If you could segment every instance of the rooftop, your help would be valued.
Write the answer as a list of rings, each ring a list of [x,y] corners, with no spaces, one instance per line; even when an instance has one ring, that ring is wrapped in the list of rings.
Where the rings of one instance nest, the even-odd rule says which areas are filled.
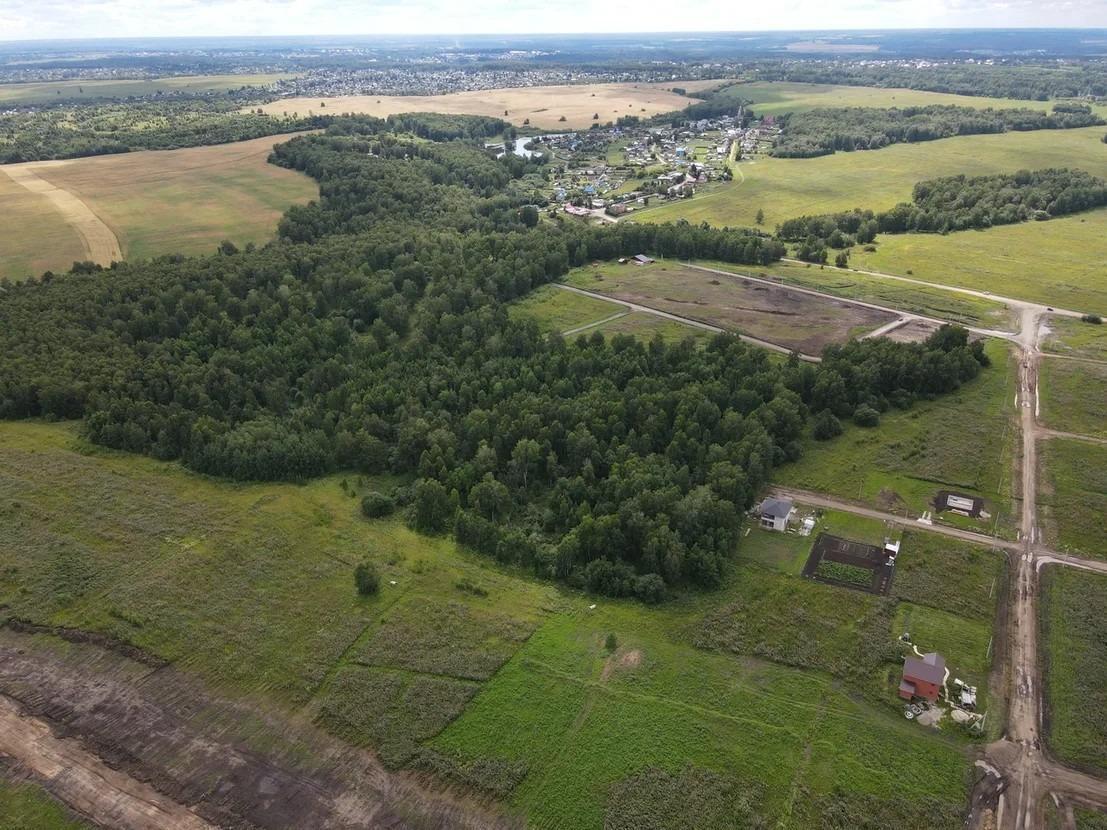
[[[923,658],[909,657],[905,660],[903,673],[904,679],[911,679],[941,685],[945,678],[945,660],[939,653],[928,653]]]
[[[758,512],[762,515],[768,515],[776,517],[785,517],[789,515],[793,508],[793,502],[791,499],[771,498],[766,498],[758,508]]]

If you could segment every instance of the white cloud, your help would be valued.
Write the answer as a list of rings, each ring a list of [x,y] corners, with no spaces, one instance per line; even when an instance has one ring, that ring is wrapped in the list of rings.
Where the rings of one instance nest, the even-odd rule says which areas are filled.
[[[1007,26],[1107,26],[1107,0],[795,0],[751,1],[705,0],[687,5],[651,0],[473,0],[464,3],[445,0],[362,0],[164,0],[155,3],[138,0],[0,0],[0,41],[32,38],[248,35],[392,34],[676,31]]]

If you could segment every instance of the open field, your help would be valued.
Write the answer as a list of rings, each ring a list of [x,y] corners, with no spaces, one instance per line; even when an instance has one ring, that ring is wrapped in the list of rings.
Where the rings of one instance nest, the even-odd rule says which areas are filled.
[[[932,500],[941,488],[983,497],[991,518],[970,519],[946,514],[941,518],[954,524],[991,533],[994,527],[1002,534],[1013,534],[1015,518],[1011,509],[1013,456],[1017,435],[1011,403],[1015,388],[1015,364],[1006,343],[992,340],[986,347],[993,364],[958,391],[934,401],[920,401],[907,411],[890,410],[882,415],[879,427],[870,430],[845,423],[845,434],[830,442],[805,441],[803,457],[774,471],[774,481],[781,486],[817,491],[847,499],[860,500],[876,508],[915,515],[932,509]]]
[[[979,175],[1049,167],[1076,167],[1098,176],[1107,176],[1107,147],[1101,141],[1104,131],[1101,126],[1070,130],[1054,130],[966,136],[911,144],[898,144],[872,151],[843,152],[812,159],[791,159],[764,157],[737,165],[734,181],[710,193],[635,213],[637,221],[673,221],[684,217],[694,224],[705,221],[718,226],[753,226],[758,209],[763,210],[767,229],[796,216],[860,208],[884,210],[909,199],[916,181],[961,173]]]
[[[849,264],[854,268],[911,276],[922,280],[999,293],[1011,297],[1081,311],[1107,313],[1107,274],[1100,264],[1107,260],[1107,208],[1054,219],[944,235],[926,234],[878,235],[875,253],[854,248]],[[1107,162],[1107,144],[1100,143],[1102,158]],[[1068,166],[1083,166],[1074,159]]]
[[[736,85],[733,95],[753,102],[752,108],[757,115],[777,115],[790,112],[806,111],[817,108],[874,107],[882,108],[937,105],[983,108],[1024,108],[1040,110],[1049,110],[1053,102],[1030,101],[960,95],[895,88],[884,88],[784,82],[754,82]]]
[[[588,327],[572,336],[587,336],[597,331],[609,337],[618,334],[628,334],[648,341],[658,334],[667,341],[678,341],[689,337],[701,338],[708,334],[704,330],[643,312],[633,311],[614,300],[601,300],[560,289],[552,285],[539,287],[509,306],[509,314],[515,319],[531,319],[544,331],[571,332],[582,327]]]
[[[113,236],[125,259],[140,259],[170,253],[194,254],[211,252],[225,238],[239,244],[264,242],[273,237],[279,216],[292,204],[316,197],[317,185],[305,175],[266,163],[271,147],[282,139],[268,137],[239,143],[169,151],[148,151],[56,162],[39,162],[3,167],[0,194],[10,208],[5,228],[18,228],[23,239],[17,244],[15,258],[0,257],[0,274],[18,278],[42,272],[43,267],[65,271],[75,259],[93,258],[106,265],[110,258],[101,251],[107,242],[75,252],[72,243],[52,249],[50,241],[80,235],[87,239]],[[54,203],[44,206],[45,190],[63,194],[78,205],[64,214]],[[18,190],[12,174],[37,188]],[[97,226],[93,235],[84,227],[90,222]],[[32,258],[31,251],[49,251]]]
[[[1039,388],[1042,423],[1051,429],[1096,437],[1107,437],[1107,415],[1104,411],[1104,403],[1107,399],[1107,364],[1101,364],[1078,361],[1046,358],[1039,362]]]
[[[1042,527],[1047,543],[1064,551],[1107,560],[1107,525],[1103,522],[1107,512],[1107,447],[1082,441],[1060,438],[1050,438],[1039,445],[1039,505]]]
[[[174,664],[163,682],[177,687],[171,706],[191,699],[188,676],[266,713],[255,722],[211,710],[215,728],[267,751],[281,744],[278,712],[301,713],[353,744],[373,746],[388,765],[427,764],[443,776],[494,794],[539,827],[598,827],[639,810],[648,795],[632,784],[652,768],[720,776],[726,786],[710,787],[707,798],[731,791],[765,793],[749,803],[772,824],[794,829],[823,827],[826,813],[871,817],[884,827],[926,814],[934,827],[959,828],[971,763],[962,739],[924,731],[888,707],[858,701],[829,674],[880,694],[896,666],[886,658],[894,642],[890,601],[740,564],[721,591],[679,599],[659,608],[603,599],[591,611],[589,597],[504,572],[444,539],[414,535],[396,518],[368,521],[359,516],[357,495],[392,482],[333,476],[302,486],[229,484],[186,473],[177,465],[87,447],[70,426],[3,422],[0,427],[0,603],[3,615],[108,634]],[[361,559],[375,561],[383,578],[379,596],[358,599],[350,575]],[[80,647],[48,646],[61,662],[82,661]],[[603,645],[609,632],[619,640],[613,655]],[[102,657],[84,668],[105,669]]]
[[[1046,324],[1049,331],[1048,336],[1042,344],[1045,351],[1076,357],[1107,361],[1107,325],[1096,325],[1065,317],[1050,317]]]
[[[6,219],[0,223],[0,276],[39,274],[51,268],[68,267],[75,261],[85,258],[86,250],[84,241],[75,229],[63,220],[52,202],[44,194],[31,192],[10,177],[0,167],[0,212]]]
[[[355,113],[384,117],[395,113],[422,112],[480,115],[503,118],[521,127],[529,119],[529,126],[541,129],[584,129],[594,123],[593,115],[598,113],[601,124],[626,115],[645,117],[681,109],[697,101],[669,91],[675,86],[694,91],[712,88],[723,82],[718,80],[653,83],[623,83],[530,87],[470,91],[432,96],[338,96],[331,98],[287,98],[263,105],[261,109],[272,115],[344,114]]]
[[[571,285],[729,329],[809,354],[817,355],[829,344],[842,342],[865,333],[895,319],[889,314],[765,285],[691,269],[675,261],[659,261],[647,266],[608,264],[578,268],[567,275],[565,281]]]
[[[6,781],[0,778],[0,830],[92,830],[92,826],[73,817],[43,789],[37,785],[26,781]]]
[[[286,74],[217,75],[179,76],[152,79],[120,80],[83,80],[0,84],[0,105],[26,105],[60,103],[75,103],[105,98],[117,98],[153,95],[159,93],[198,93],[234,90],[246,86],[266,86],[291,75]]]
[[[1064,762],[1100,775],[1107,771],[1107,653],[1102,646],[1107,636],[1107,577],[1075,569],[1047,565],[1043,574],[1041,624],[1045,657],[1043,668],[1045,691],[1044,721],[1050,749]]]
[[[905,282],[815,265],[806,265],[782,261],[766,266],[747,266],[711,262],[702,264],[722,270],[780,281],[786,285],[793,285],[841,297],[875,304],[971,326],[1002,329],[1011,326],[1010,310],[1002,303]]]

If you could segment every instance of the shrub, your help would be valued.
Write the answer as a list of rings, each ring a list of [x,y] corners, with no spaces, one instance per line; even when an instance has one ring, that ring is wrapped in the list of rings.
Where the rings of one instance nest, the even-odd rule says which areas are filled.
[[[609,633],[606,638],[605,645],[606,651],[613,652],[618,648],[617,636],[613,633]]]
[[[1097,314],[1086,314],[1081,317],[1081,319],[1083,322],[1091,324],[1098,325],[1102,324],[1102,317]]]
[[[877,410],[866,404],[859,405],[854,413],[853,418],[854,423],[863,427],[876,427],[879,423],[879,414]]]
[[[369,562],[362,562],[355,567],[354,576],[355,585],[359,595],[364,596],[369,596],[374,595],[379,591],[380,583],[380,577],[374,565]]]
[[[815,418],[813,424],[813,435],[816,440],[825,441],[842,434],[842,425],[836,416],[828,409],[820,412]]]
[[[361,509],[364,516],[368,518],[380,518],[391,514],[395,508],[395,501],[390,497],[377,491],[372,491],[363,498],[361,504]]]

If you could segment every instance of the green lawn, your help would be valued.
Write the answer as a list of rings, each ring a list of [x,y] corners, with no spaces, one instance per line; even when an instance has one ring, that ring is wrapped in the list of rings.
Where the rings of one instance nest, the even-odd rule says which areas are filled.
[[[1043,573],[1041,620],[1046,657],[1043,669],[1046,693],[1046,731],[1051,750],[1064,762],[1100,775],[1107,773],[1107,651],[1102,647],[1107,635],[1107,577],[1070,568],[1047,566]]]
[[[92,826],[71,816],[62,806],[37,785],[24,782],[8,782],[0,779],[0,830],[92,830]]]
[[[303,485],[223,483],[184,472],[178,465],[87,447],[67,425],[0,422],[0,603],[6,615],[105,632],[153,652],[222,689],[292,715],[309,717],[353,743],[371,746],[391,766],[415,765],[496,795],[538,827],[620,827],[654,802],[634,785],[641,780],[688,781],[689,791],[726,802],[704,810],[743,809],[730,795],[759,793],[748,805],[775,827],[817,828],[829,814],[877,816],[886,827],[925,813],[936,827],[959,828],[971,762],[963,739],[928,732],[904,720],[886,699],[899,650],[891,630],[895,601],[820,584],[751,564],[738,564],[720,591],[679,598],[659,607],[592,598],[501,570],[445,539],[411,533],[398,518],[370,521],[359,516],[358,496],[393,482],[334,476]],[[363,558],[375,562],[383,577],[380,595],[364,600],[353,591],[352,566]],[[830,524],[844,532],[879,534],[843,516]],[[618,648],[608,655],[604,640],[613,632]]]
[[[1076,830],[1107,830],[1107,813],[1095,811],[1081,807],[1074,808],[1074,817],[1076,821]]]
[[[1107,527],[1103,524],[1107,512],[1107,447],[1077,440],[1052,438],[1039,444],[1039,512],[1047,543],[1064,551],[1107,559]]]
[[[1091,324],[1068,317],[1050,317],[1047,323],[1049,335],[1044,342],[1043,346],[1046,351],[1082,358],[1107,361],[1107,326]]]
[[[1046,358],[1040,361],[1039,386],[1041,419],[1047,427],[1061,431],[1107,438],[1107,420],[1103,407],[1107,397],[1107,363],[1101,364],[1078,361]]]
[[[995,526],[1002,534],[1014,532],[1011,503],[1013,455],[1017,434],[1012,406],[1015,365],[1005,342],[990,341],[986,347],[993,364],[957,392],[933,401],[918,402],[910,410],[883,413],[879,427],[870,430],[845,423],[845,434],[830,442],[805,441],[803,457],[774,471],[774,481],[779,485],[827,493],[896,512],[917,515],[932,508],[931,502],[938,490],[950,489],[984,497],[991,519],[971,520],[948,515],[941,518],[955,524],[990,532]]]
[[[711,334],[706,330],[664,318],[645,312],[633,312],[598,326],[595,330],[602,332],[606,336],[613,336],[617,334],[628,334],[644,339],[649,340],[659,334],[666,341],[675,342],[690,338],[701,340]]]
[[[1010,311],[1006,305],[998,302],[886,278],[815,265],[806,265],[789,262],[777,262],[767,266],[743,266],[724,263],[704,262],[707,266],[742,274],[781,281],[784,285],[793,285],[849,299],[862,301],[971,326],[1006,329],[1011,327]]]

